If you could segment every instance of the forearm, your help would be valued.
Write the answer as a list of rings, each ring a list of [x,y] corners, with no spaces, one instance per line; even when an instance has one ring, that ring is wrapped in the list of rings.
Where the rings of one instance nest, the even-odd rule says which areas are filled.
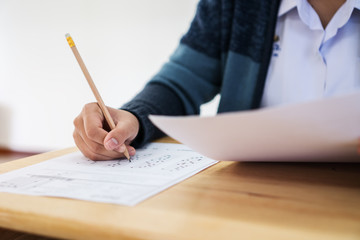
[[[164,136],[164,133],[152,124],[148,117],[150,114],[161,115],[186,115],[185,109],[181,100],[174,92],[173,90],[162,84],[156,83],[151,83],[146,85],[144,89],[138,94],[129,102],[124,105],[121,109],[126,110],[130,112],[135,115],[138,119],[140,124],[140,128],[139,132],[137,136],[131,145],[135,147],[135,148],[140,147],[154,139]]]

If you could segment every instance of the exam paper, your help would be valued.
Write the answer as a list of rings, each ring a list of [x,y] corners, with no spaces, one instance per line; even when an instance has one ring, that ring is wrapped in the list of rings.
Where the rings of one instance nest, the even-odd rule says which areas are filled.
[[[328,161],[336,162],[360,161],[357,151],[358,141],[360,137],[360,91],[351,94],[298,104],[242,112],[221,114],[213,117],[199,117],[195,116],[183,117],[149,116],[153,123],[171,137],[190,147],[194,150],[204,155],[217,160],[246,161]]]
[[[132,206],[161,191],[183,180],[216,163],[216,161],[203,156],[180,144],[160,143],[152,143],[139,150],[138,148],[136,155],[131,158],[131,163],[127,159],[106,161],[93,161],[86,158],[79,152],[72,153],[0,175],[0,192],[6,192],[22,194],[48,196],[62,197],[101,202],[127,205]]]

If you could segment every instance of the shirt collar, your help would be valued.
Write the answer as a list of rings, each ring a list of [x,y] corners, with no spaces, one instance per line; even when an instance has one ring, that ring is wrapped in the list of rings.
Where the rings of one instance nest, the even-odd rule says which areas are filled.
[[[294,8],[297,7],[297,1],[295,0],[282,0],[279,8],[278,17],[280,17],[287,13]],[[355,9],[360,10],[360,0],[354,0],[354,7]]]
[[[296,0],[282,0],[279,8],[278,17],[281,17],[282,16],[297,6],[297,4]],[[360,0],[358,0],[356,1],[360,3]]]

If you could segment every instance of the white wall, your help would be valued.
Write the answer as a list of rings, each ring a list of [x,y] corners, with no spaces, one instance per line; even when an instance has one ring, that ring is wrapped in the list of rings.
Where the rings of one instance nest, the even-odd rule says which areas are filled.
[[[0,0],[0,145],[23,151],[45,151],[74,145],[72,138],[73,127],[72,122],[84,104],[95,100],[67,43],[64,35],[69,32],[72,36],[106,104],[113,107],[119,107],[137,93],[168,58],[177,45],[181,35],[185,33],[195,12],[197,0],[56,0]]]

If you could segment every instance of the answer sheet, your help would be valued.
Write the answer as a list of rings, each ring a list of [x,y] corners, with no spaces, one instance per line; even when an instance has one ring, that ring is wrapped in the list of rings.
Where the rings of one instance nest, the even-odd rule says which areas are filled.
[[[352,161],[360,162],[360,156],[357,151],[360,135],[360,91],[351,94],[302,103],[249,111],[221,114],[211,117],[190,116],[186,117],[150,116],[154,124],[171,137],[188,146],[194,150],[204,155],[217,160],[242,161],[308,161],[312,162],[323,161],[339,162]]]
[[[193,151],[189,148],[181,144],[159,143],[150,143],[143,148],[138,150],[135,156],[131,157],[131,162],[126,159],[106,161],[92,161],[83,156],[80,152],[76,152],[52,159],[20,169],[5,173],[0,175],[0,192],[6,192],[22,194],[61,197],[71,198],[92,201],[119,204],[132,206],[161,191],[183,180],[216,163],[216,161],[203,156]]]

